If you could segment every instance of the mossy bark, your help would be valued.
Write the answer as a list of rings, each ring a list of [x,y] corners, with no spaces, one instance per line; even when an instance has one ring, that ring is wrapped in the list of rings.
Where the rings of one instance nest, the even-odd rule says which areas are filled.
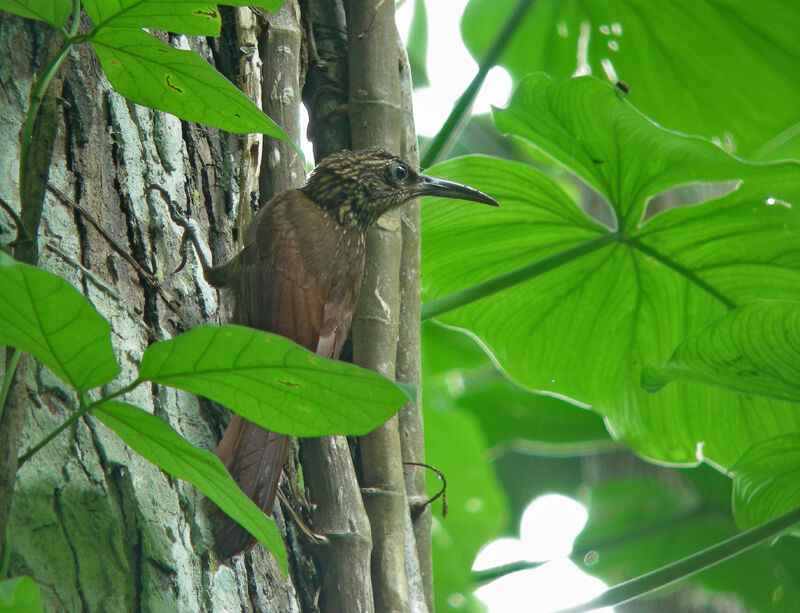
[[[54,126],[50,161],[35,171],[47,179],[37,240],[39,266],[71,282],[112,325],[112,343],[126,383],[133,379],[141,355],[151,341],[166,339],[200,324],[227,321],[225,301],[204,280],[194,261],[176,275],[182,229],[173,223],[160,194],[147,195],[147,185],[156,184],[167,190],[180,209],[197,223],[217,264],[235,254],[242,139],[127,102],[110,87],[89,47],[81,44],[69,54],[51,88],[53,104],[43,106],[44,119]],[[216,558],[200,495],[191,486],[170,477],[126,447],[117,436],[89,415],[48,444],[17,472],[10,512],[10,575],[29,575],[39,583],[46,611],[299,611],[293,581],[284,579],[272,557],[259,548],[225,566]],[[35,74],[41,70],[41,60],[32,50],[45,47],[55,32],[47,26],[0,13],[0,164],[16,170],[19,160],[19,136]],[[13,414],[23,415],[19,447],[24,451],[67,418],[76,408],[77,400],[51,372],[23,356],[17,371],[16,392],[10,396]],[[125,400],[163,418],[192,443],[213,451],[224,421],[220,408],[189,394],[154,385],[143,386]],[[235,43],[210,49],[204,39],[188,39],[189,45],[212,62],[239,51]],[[20,211],[15,172],[0,173],[0,196]],[[12,221],[0,211],[0,243],[8,246],[15,234]]]

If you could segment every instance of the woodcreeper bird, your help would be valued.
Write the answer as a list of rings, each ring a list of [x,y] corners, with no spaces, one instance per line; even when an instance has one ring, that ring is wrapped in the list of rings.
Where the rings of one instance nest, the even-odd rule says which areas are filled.
[[[312,172],[304,186],[275,196],[259,210],[244,234],[244,248],[228,264],[212,268],[205,262],[194,235],[188,237],[195,243],[207,280],[214,286],[233,290],[233,322],[279,334],[322,356],[337,359],[347,338],[359,293],[365,261],[365,234],[381,215],[418,196],[434,196],[473,201],[498,206],[493,198],[471,187],[416,172],[403,160],[377,148],[333,154],[322,161]],[[288,436],[266,430],[234,414],[215,452],[241,488],[266,514],[271,514],[282,469],[289,447]],[[225,558],[251,548],[254,538],[217,508],[215,515],[217,552]]]

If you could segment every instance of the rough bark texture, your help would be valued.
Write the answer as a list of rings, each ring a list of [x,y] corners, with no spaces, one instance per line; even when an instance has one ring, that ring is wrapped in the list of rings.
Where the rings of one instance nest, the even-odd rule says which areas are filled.
[[[6,203],[16,202],[18,228],[4,211],[0,231],[7,229],[0,238],[12,248],[18,260],[34,265],[38,257],[38,242],[34,239],[40,226],[45,192],[57,129],[56,111],[58,94],[62,86],[62,78],[55,78],[49,91],[45,93],[40,113],[35,125],[36,130],[31,138],[29,150],[29,171],[26,175],[23,198],[24,206],[18,200],[19,186],[0,186],[0,195]],[[0,459],[4,462],[0,474],[0,555],[3,560],[7,560],[12,546],[7,540],[9,531],[3,529],[9,520],[16,481],[17,464],[24,421],[24,409],[15,403],[25,400],[28,393],[28,380],[32,366],[24,356],[17,367],[27,374],[14,377],[9,388],[5,406],[0,406]],[[53,54],[57,53],[58,43],[37,33],[36,40],[19,41],[25,48],[25,56],[16,58],[24,74],[33,74],[42,68]],[[20,126],[7,113],[0,113],[0,144],[4,145],[0,154],[0,164],[9,170],[8,176],[18,176],[19,163],[14,165],[14,152],[20,151],[17,142]],[[27,105],[26,86],[30,88],[31,78],[20,87],[3,87],[3,97],[19,107]],[[0,49],[6,52],[5,58],[11,58],[10,51],[13,44],[13,34],[0,39]],[[13,71],[0,71],[0,82],[9,81]],[[5,372],[5,358],[11,359],[11,351],[3,350]],[[16,130],[5,130],[15,126]]]
[[[18,465],[19,446],[25,417],[25,410],[33,372],[34,362],[29,356],[21,354],[12,383],[9,389],[6,405],[0,408],[3,412],[0,416],[0,497],[0,527],[8,524],[11,511],[12,494],[15,488]],[[11,545],[6,539],[11,534],[3,529],[0,533],[0,560],[5,559]],[[11,349],[4,349],[0,352],[4,358],[2,364],[4,371],[6,366],[6,360],[11,358]]]
[[[310,546],[292,521],[285,522],[277,505],[276,521],[286,537],[292,578],[284,580],[271,556],[259,547],[225,565],[217,559],[201,496],[190,486],[169,477],[129,449],[91,415],[63,432],[14,475],[14,459],[64,420],[77,406],[77,400],[51,372],[23,355],[1,426],[0,518],[10,512],[11,575],[31,575],[41,587],[46,610],[125,611],[426,611],[429,597],[429,552],[420,572],[416,546],[428,538],[419,518],[411,525],[401,458],[421,459],[421,425],[403,414],[402,443],[396,418],[361,443],[365,496],[375,518],[371,531],[345,438],[329,437],[303,442],[302,450],[312,529],[326,535],[330,543]],[[182,229],[173,222],[162,196],[146,189],[154,183],[168,192],[181,213],[195,222],[215,265],[230,260],[255,204],[302,180],[303,168],[290,145],[253,137],[237,137],[129,103],[111,89],[90,49],[84,44],[69,55],[45,98],[32,160],[39,181],[29,181],[29,199],[44,201],[37,243],[16,251],[70,282],[109,320],[123,384],[131,381],[147,345],[208,322],[228,322],[226,299],[206,284],[194,258],[176,275]],[[308,90],[313,134],[319,156],[350,146],[350,112],[354,118],[352,146],[378,145],[414,160],[416,143],[409,116],[401,119],[398,59],[392,1],[350,2],[350,44],[361,62],[349,80],[342,2],[304,2],[313,86]],[[175,46],[195,50],[235,81],[256,102],[261,94],[269,112],[289,134],[296,134],[303,42],[296,2],[289,2],[273,18],[247,9],[225,9],[222,40],[160,36]],[[367,299],[357,322],[356,355],[366,364],[393,378],[396,359],[400,376],[413,383],[418,376],[418,332],[413,321],[398,350],[398,320],[403,299],[403,318],[417,319],[416,211],[384,217],[370,239],[370,273],[362,293]],[[12,171],[0,175],[0,196],[20,211],[16,180],[20,134],[32,83],[52,49],[52,28],[0,13],[0,165]],[[215,404],[166,387],[142,386],[123,399],[165,419],[190,442],[213,451],[227,417]],[[0,244],[13,240],[13,222],[0,210]],[[416,499],[424,494],[422,472],[409,468],[413,490]],[[401,250],[401,233],[411,232],[410,248]],[[400,282],[400,257],[410,269]],[[260,75],[261,61],[274,70]],[[381,543],[371,559],[373,537]]]
[[[395,154],[400,153],[401,131],[399,73],[393,3],[385,0],[350,0],[345,3],[350,56],[349,71],[349,103],[351,130],[354,149],[377,145]],[[406,564],[406,526],[409,526],[398,420],[396,416],[360,440],[363,495],[372,530],[373,549],[372,564],[372,579],[376,611],[408,611],[410,607],[407,568],[415,569],[419,563]],[[391,378],[395,378],[400,300],[399,282],[402,241],[399,210],[380,219],[367,238],[367,260],[360,300],[353,325],[354,362]]]
[[[296,0],[287,0],[275,14],[268,17],[264,34],[261,38],[261,54],[264,59],[262,94],[265,113],[273,119],[295,143],[299,142],[302,62],[301,57],[301,47],[302,31],[300,21],[300,11]],[[261,166],[261,202],[265,203],[275,195],[302,184],[305,178],[305,170],[301,158],[289,142],[275,139],[267,139]]]
[[[168,338],[199,324],[227,320],[216,293],[205,282],[193,259],[180,274],[171,274],[181,260],[178,247],[183,230],[173,223],[159,194],[146,195],[146,185],[157,184],[167,190],[182,212],[197,222],[217,264],[234,255],[240,180],[238,161],[241,139],[129,103],[110,88],[89,48],[83,45],[68,56],[59,74],[64,77],[48,119],[57,125],[48,182],[83,207],[138,264],[143,274],[128,264],[86,218],[47,192],[39,235],[39,265],[69,281],[112,323],[112,341],[125,383],[132,379],[144,349],[150,341]],[[11,575],[31,575],[41,587],[46,611],[300,611],[292,583],[283,579],[270,556],[260,548],[224,567],[216,559],[200,496],[191,486],[173,479],[127,448],[114,434],[90,416],[52,441],[19,471],[11,509]],[[17,169],[20,131],[34,73],[41,69],[33,50],[45,48],[53,29],[4,14],[0,16],[0,165]],[[26,412],[21,448],[28,448],[65,419],[77,401],[50,371],[22,358],[18,375],[25,393],[16,395],[13,410]],[[220,409],[191,395],[154,385],[141,387],[124,399],[161,417],[194,444],[212,450],[221,431]],[[236,66],[239,51],[234,40],[211,53],[204,41],[177,36],[171,43],[196,49],[206,58]],[[0,195],[19,211],[15,171],[0,174]],[[168,305],[149,276],[160,280],[160,290],[175,298],[175,310]],[[9,242],[8,223],[4,216],[2,242]]]
[[[309,62],[306,83],[303,94],[303,100],[309,113],[308,136],[313,143],[315,159],[318,163],[332,153],[351,148],[350,122],[347,108],[348,96],[348,60],[345,12],[341,0],[316,1],[312,0],[302,0],[301,4],[307,33]]]
[[[420,235],[421,225],[419,200],[415,200],[406,204],[401,211],[402,245],[400,268],[400,294],[399,333],[397,357],[397,379],[415,386],[417,390],[416,404],[410,403],[399,412],[399,429],[403,463],[425,463],[425,457],[421,386],[421,361],[420,320],[421,310],[420,287]],[[425,467],[405,465],[406,493],[413,522],[413,544],[417,552],[415,557],[407,545],[406,561],[412,611],[434,610],[431,530],[432,520],[425,484]],[[413,120],[412,87],[411,72],[405,46],[398,34],[397,42],[400,72],[401,112],[401,157],[415,166],[419,165],[418,141]],[[414,559],[418,561],[418,570],[413,567]]]

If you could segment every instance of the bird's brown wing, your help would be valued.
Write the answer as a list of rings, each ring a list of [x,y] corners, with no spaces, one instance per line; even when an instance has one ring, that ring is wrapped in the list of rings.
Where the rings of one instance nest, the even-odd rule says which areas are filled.
[[[334,254],[324,247],[331,244],[321,232],[337,232],[325,223],[327,214],[298,190],[292,190],[266,205],[253,221],[246,235],[247,246],[240,255],[239,281],[237,285],[234,322],[279,334],[325,357],[337,359],[349,330],[355,298],[355,288],[342,288],[331,275]]]
[[[240,324],[280,334],[325,357],[337,358],[350,327],[353,299],[338,295],[331,301],[330,288],[319,282],[323,275],[311,269],[319,258],[315,258],[309,241],[313,238],[304,234],[300,216],[320,214],[319,209],[308,200],[285,198],[290,194],[305,198],[300,192],[289,192],[284,199],[267,204],[253,221],[246,235],[247,247],[239,255],[239,278],[234,287],[235,297],[234,322]],[[219,444],[217,453],[243,491],[267,513],[271,514],[278,483],[288,449],[288,437],[265,429],[234,415]],[[217,550],[226,558],[250,547],[254,542],[251,536],[225,515],[217,520]]]
[[[283,201],[271,202],[257,215],[247,233],[247,246],[240,256],[240,272],[236,290],[236,303],[233,322],[282,335],[313,351],[316,350],[325,307],[326,293],[305,263],[304,252],[307,248],[301,242],[295,224],[297,220],[291,218],[298,208]]]

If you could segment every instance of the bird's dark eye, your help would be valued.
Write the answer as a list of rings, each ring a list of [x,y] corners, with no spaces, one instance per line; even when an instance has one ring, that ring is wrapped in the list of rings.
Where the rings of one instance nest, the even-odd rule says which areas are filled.
[[[402,163],[396,163],[392,165],[391,171],[393,178],[400,182],[404,181],[408,175],[408,170]]]

